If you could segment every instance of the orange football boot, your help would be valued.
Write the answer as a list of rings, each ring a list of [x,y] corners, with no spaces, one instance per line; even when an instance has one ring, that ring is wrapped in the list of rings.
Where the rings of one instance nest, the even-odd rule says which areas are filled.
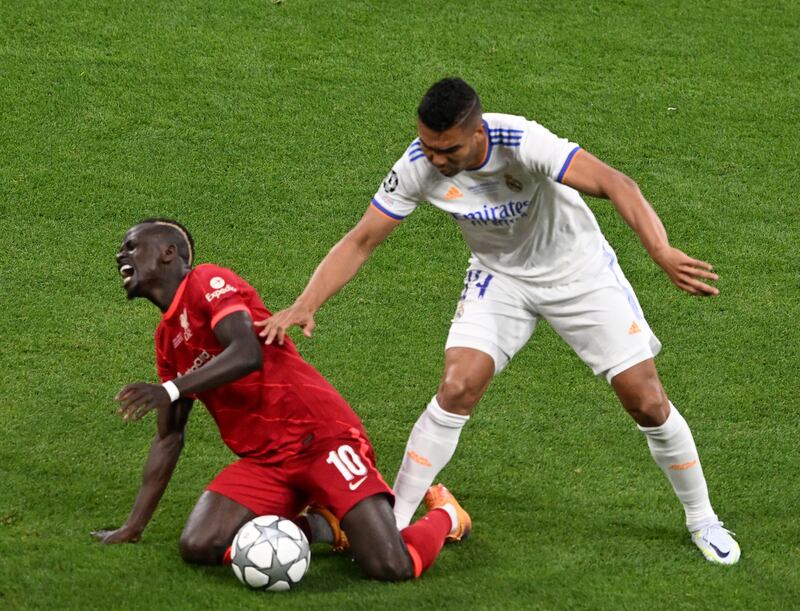
[[[349,550],[349,542],[346,534],[342,529],[339,521],[333,513],[327,508],[318,504],[312,504],[305,509],[303,513],[308,514],[315,514],[323,518],[328,524],[331,530],[333,537],[333,541],[331,545],[333,552],[345,552]]]
[[[468,513],[464,510],[456,499],[452,494],[443,484],[439,483],[429,488],[424,497],[424,503],[429,511],[440,508],[449,503],[454,508],[457,517],[458,523],[454,530],[447,536],[446,541],[451,542],[463,541],[469,537],[472,529],[472,522]]]

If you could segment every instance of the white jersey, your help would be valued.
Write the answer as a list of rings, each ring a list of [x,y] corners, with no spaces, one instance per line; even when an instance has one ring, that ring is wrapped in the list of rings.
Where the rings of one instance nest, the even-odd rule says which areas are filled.
[[[481,165],[450,177],[443,176],[425,157],[418,139],[414,140],[403,156],[396,162],[372,201],[374,208],[396,220],[401,220],[410,214],[420,202],[427,201],[450,215],[458,224],[473,255],[473,260],[494,271],[549,286],[567,283],[592,266],[602,264],[602,248],[605,241],[594,216],[577,191],[561,183],[579,146],[555,135],[537,123],[518,116],[488,113],[482,117],[489,140],[486,158]]]

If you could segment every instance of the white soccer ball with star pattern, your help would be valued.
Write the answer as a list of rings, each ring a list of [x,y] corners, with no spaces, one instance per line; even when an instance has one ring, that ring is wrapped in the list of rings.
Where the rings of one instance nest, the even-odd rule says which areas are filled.
[[[231,553],[232,569],[240,581],[251,588],[272,591],[287,591],[299,583],[307,571],[310,563],[310,553],[309,544],[305,535],[291,520],[271,515],[258,517],[243,525],[233,540]]]

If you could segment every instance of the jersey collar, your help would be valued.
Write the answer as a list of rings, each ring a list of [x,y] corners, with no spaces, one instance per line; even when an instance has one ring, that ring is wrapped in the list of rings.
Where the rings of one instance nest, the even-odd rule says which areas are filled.
[[[167,311],[162,315],[162,320],[165,320],[169,318],[174,314],[177,309],[178,305],[181,301],[182,295],[186,287],[189,277],[194,270],[191,270],[184,278],[176,291],[175,295]]]

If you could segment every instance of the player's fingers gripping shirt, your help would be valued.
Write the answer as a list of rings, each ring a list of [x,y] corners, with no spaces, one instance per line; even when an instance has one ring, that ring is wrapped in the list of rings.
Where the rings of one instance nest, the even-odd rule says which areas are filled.
[[[396,220],[401,220],[410,214],[421,201],[426,201],[450,215],[459,226],[475,260],[487,268],[545,285],[564,284],[601,266],[603,237],[593,215],[577,191],[562,183],[579,148],[577,144],[556,136],[537,123],[518,116],[486,113],[482,119],[488,142],[484,162],[453,177],[445,177],[426,159],[419,140],[415,140],[393,167],[372,200],[372,205],[382,213]]]
[[[235,454],[276,462],[300,451],[314,440],[334,436],[353,427],[362,430],[360,421],[345,401],[323,376],[302,359],[288,337],[283,346],[262,345],[263,363],[262,369],[225,385],[200,393],[195,397],[204,403],[218,426],[222,438]],[[186,276],[158,327],[155,336],[158,373],[162,380],[184,375],[209,363],[224,350],[213,331],[217,323],[232,312],[247,311],[255,321],[271,316],[253,287],[230,270],[206,263],[195,268]]]

